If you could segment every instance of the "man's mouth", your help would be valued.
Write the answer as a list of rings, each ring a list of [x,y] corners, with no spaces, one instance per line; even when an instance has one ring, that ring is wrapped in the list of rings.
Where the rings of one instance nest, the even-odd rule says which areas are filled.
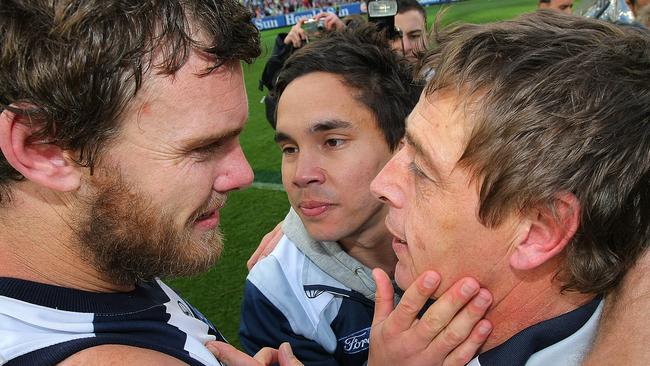
[[[333,206],[330,203],[318,201],[303,201],[297,206],[302,214],[309,217],[313,217],[318,216],[324,213]]]
[[[216,214],[217,209],[213,209],[211,210],[206,212],[199,216],[196,220],[197,221],[202,221],[210,218]]]

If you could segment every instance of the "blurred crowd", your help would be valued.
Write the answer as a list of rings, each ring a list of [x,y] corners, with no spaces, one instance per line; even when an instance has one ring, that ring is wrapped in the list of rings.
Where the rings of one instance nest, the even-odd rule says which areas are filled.
[[[313,8],[336,7],[341,4],[356,2],[359,0],[239,0],[246,7],[258,18],[269,16],[274,16],[312,9]]]

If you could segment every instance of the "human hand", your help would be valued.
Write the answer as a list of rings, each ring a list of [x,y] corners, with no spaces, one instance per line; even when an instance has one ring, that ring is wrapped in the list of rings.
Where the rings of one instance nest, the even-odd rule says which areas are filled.
[[[466,365],[472,358],[487,338],[492,329],[491,322],[482,318],[492,301],[492,296],[487,290],[481,288],[476,280],[471,278],[463,278],[457,282],[432,304],[418,321],[417,316],[423,306],[440,284],[440,276],[432,271],[426,271],[407,289],[398,305],[393,309],[393,289],[392,284],[386,273],[377,268],[373,272],[377,287],[374,316],[371,330],[368,366],[387,365],[413,366],[420,365]]]
[[[248,356],[231,345],[223,342],[212,341],[207,343],[206,346],[212,353],[215,357],[229,366],[265,366],[278,363],[281,366],[301,366],[303,365],[293,354],[289,343],[284,343],[280,345],[279,350],[267,347],[263,348],[253,357]]]
[[[333,30],[338,30],[338,31],[342,30],[346,27],[342,20],[338,18],[336,14],[328,12],[322,12],[318,14],[313,18],[316,20],[324,19],[324,23],[325,27],[328,31]]]
[[[248,260],[246,264],[248,271],[250,271],[256,263],[262,259],[270,254],[275,248],[283,235],[282,227],[283,221],[279,222],[274,229],[263,237],[260,243],[255,251]]]
[[[302,26],[306,19],[302,19],[298,20],[298,22],[292,27],[287,35],[284,39],[284,44],[288,45],[291,44],[295,48],[301,48],[303,41],[307,41],[308,37],[306,31],[302,27]]]

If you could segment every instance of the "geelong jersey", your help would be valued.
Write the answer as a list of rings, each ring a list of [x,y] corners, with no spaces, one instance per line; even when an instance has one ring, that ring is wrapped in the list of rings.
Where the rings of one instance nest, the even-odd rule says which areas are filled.
[[[505,342],[473,359],[467,366],[577,366],[581,365],[584,357],[590,348],[595,336],[603,306],[602,297],[598,297],[590,302],[568,313],[547,320],[531,326],[519,332]]]
[[[0,277],[0,365],[22,365],[37,366],[55,365],[81,350],[96,346],[110,344],[126,345],[154,350],[170,355],[191,365],[223,365],[203,346],[208,340],[225,340],[208,320],[161,281],[157,280],[137,286],[135,290],[125,293],[95,293],[48,285],[17,279]]]
[[[284,236],[272,253],[255,265],[249,274],[245,286],[240,325],[240,340],[247,353],[253,354],[265,346],[277,347],[283,342],[291,343],[294,354],[306,365],[362,365],[367,361],[368,355],[370,329],[374,308],[374,303],[358,292],[347,287],[319,268],[285,236]]]

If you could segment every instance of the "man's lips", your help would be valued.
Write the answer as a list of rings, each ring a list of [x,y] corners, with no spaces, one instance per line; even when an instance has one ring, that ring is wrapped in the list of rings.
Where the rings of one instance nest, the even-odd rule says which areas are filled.
[[[297,205],[302,214],[309,217],[313,217],[318,216],[324,213],[332,207],[331,203],[319,201],[304,201]]]
[[[220,217],[218,208],[217,208],[203,214],[196,219],[195,224],[204,229],[210,230],[215,228],[219,223],[219,217]]]
[[[387,219],[386,221],[386,226],[388,230],[393,236],[392,245],[393,249],[397,252],[398,251],[405,250],[408,245],[407,241],[395,233],[395,230],[392,229]]]

